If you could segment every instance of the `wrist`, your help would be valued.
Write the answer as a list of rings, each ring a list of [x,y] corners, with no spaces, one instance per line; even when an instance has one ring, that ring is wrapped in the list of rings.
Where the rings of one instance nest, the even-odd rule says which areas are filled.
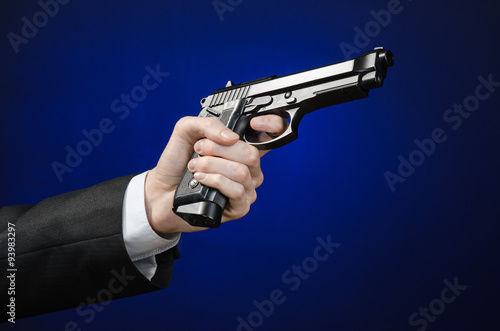
[[[145,181],[144,194],[144,200],[147,219],[151,227],[157,234],[161,235],[178,232],[180,232],[176,225],[175,219],[176,215],[173,213],[172,208],[173,196],[174,192],[173,188],[167,187],[155,177],[157,176],[155,169],[153,169],[147,173]]]
[[[158,235],[163,236],[167,234],[182,232],[195,232],[207,229],[200,227],[194,227],[189,224],[180,217],[175,214],[172,209],[175,192],[177,185],[171,185],[165,184],[165,182],[158,178],[158,174],[155,168],[147,173],[144,185],[144,201],[147,219],[151,227]]]

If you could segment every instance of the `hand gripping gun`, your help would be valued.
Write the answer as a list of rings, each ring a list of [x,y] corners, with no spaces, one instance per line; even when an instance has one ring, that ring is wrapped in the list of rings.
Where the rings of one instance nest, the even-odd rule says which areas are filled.
[[[368,97],[370,89],[382,87],[388,68],[395,62],[391,51],[379,47],[353,59],[280,77],[272,76],[236,85],[229,81],[225,88],[218,89],[212,94],[200,101],[202,108],[199,117],[217,117],[230,129],[239,134],[243,141],[262,150],[273,149],[288,144],[298,137],[298,126],[303,116],[315,110],[333,105]],[[192,173],[187,168],[176,190],[173,206],[174,212],[190,224],[196,226],[215,228],[220,226],[222,214],[228,199],[216,189],[205,186],[195,180]],[[257,134],[248,124],[253,117],[266,114],[276,114],[288,120],[289,124],[285,132],[278,136],[271,136],[271,140],[264,142],[256,142],[253,138]],[[201,157],[195,151],[191,158]]]

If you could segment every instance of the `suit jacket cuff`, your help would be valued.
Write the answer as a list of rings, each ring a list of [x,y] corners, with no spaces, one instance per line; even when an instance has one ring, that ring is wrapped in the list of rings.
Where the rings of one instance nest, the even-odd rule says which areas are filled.
[[[126,189],[123,206],[123,235],[126,248],[130,257],[134,262],[146,259],[151,262],[144,264],[146,262],[136,263],[137,266],[142,265],[154,267],[151,263],[155,259],[147,259],[170,249],[179,243],[180,233],[176,233],[163,236],[159,236],[151,227],[146,215],[144,199],[144,187],[147,171],[132,178]],[[152,273],[149,270],[148,274]]]

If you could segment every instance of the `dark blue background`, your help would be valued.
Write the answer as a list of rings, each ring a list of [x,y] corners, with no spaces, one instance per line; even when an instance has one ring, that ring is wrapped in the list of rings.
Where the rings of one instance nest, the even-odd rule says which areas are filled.
[[[251,211],[243,220],[231,222],[216,230],[183,235],[180,247],[183,258],[177,262],[172,285],[167,290],[112,302],[88,324],[74,309],[27,319],[0,328],[27,330],[63,330],[69,321],[74,321],[84,330],[124,329],[213,330],[236,330],[238,316],[246,320],[257,309],[252,302],[269,300],[271,291],[279,288],[286,298],[255,330],[419,330],[408,323],[410,314],[440,298],[445,279],[468,287],[426,328],[430,330],[494,330],[498,323],[499,271],[499,116],[500,87],[454,130],[443,119],[443,113],[475,92],[479,75],[500,82],[499,4],[495,1],[401,1],[399,11],[351,58],[380,45],[394,52],[396,59],[383,88],[372,91],[370,98],[317,111],[302,119],[299,140],[266,156],[262,161],[266,179]],[[231,79],[237,83],[272,75],[283,75],[347,59],[339,46],[343,42],[354,45],[355,27],[362,29],[374,19],[370,12],[386,9],[389,1],[233,1],[232,11],[226,11],[221,21],[211,1],[75,1],[60,6],[58,13],[15,53],[6,35],[10,32],[21,34],[22,17],[32,18],[41,9],[35,1],[3,1],[1,12],[1,104],[0,127],[1,182],[0,205],[34,203],[49,196],[84,187],[121,175],[142,172],[154,166],[178,118],[199,113],[199,101]],[[417,148],[413,140],[430,138],[433,129],[442,128],[448,138],[392,192],[383,176],[386,171],[397,173],[399,154],[406,158]],[[55,161],[64,163],[66,145],[74,148],[85,138],[81,131],[95,129],[103,118],[109,118],[115,127],[71,173],[65,173],[60,183],[50,165]],[[170,75],[122,120],[110,109],[113,101],[142,83],[146,66],[157,66]],[[292,291],[281,275],[314,255],[318,237],[342,244]]]

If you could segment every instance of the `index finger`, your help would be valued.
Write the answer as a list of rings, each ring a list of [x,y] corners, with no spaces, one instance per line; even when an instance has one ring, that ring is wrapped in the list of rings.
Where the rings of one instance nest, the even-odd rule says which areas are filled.
[[[276,115],[264,115],[255,117],[250,121],[250,125],[254,130],[259,132],[257,138],[258,142],[263,142],[268,141],[275,138],[271,136],[278,136],[284,133],[287,128],[289,124],[285,119],[280,116]],[[270,150],[259,150],[261,157],[266,154]]]

